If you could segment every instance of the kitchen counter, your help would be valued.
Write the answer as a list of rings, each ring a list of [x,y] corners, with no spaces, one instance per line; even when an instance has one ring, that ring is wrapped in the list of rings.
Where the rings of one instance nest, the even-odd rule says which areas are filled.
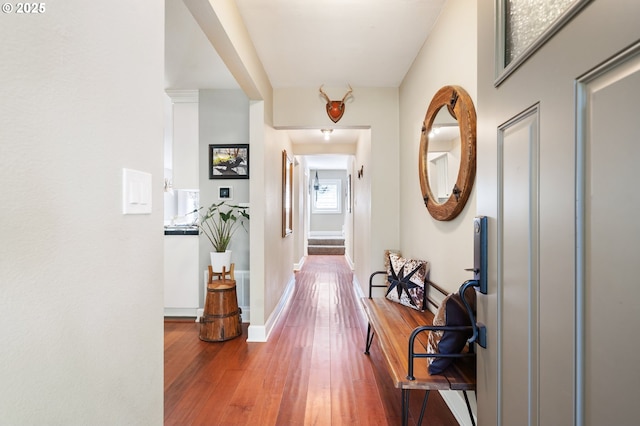
[[[198,227],[194,226],[164,226],[164,235],[199,235]]]

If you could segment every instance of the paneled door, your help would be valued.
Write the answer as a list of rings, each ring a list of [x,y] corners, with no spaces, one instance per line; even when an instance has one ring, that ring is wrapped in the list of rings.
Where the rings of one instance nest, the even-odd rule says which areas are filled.
[[[482,425],[629,425],[638,423],[636,389],[640,379],[638,362],[640,319],[640,192],[637,186],[640,152],[640,1],[555,1],[499,0],[478,2],[478,158],[477,187],[478,213],[489,218],[489,295],[479,297],[479,320],[487,325],[488,347],[478,351],[478,422]],[[553,23],[537,35],[532,21]]]

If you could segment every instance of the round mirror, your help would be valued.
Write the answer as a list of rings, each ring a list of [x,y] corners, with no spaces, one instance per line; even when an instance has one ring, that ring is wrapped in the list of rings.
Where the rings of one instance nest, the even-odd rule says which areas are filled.
[[[475,176],[476,162],[476,115],[472,100],[466,91],[458,86],[444,86],[434,96],[428,108],[422,129],[419,156],[419,175],[423,198],[426,206],[432,217],[438,220],[452,220],[462,211],[470,194]]]

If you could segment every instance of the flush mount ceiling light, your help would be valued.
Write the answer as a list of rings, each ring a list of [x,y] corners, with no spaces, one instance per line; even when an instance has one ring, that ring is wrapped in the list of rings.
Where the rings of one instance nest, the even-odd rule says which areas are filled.
[[[333,131],[333,129],[321,129],[321,131],[324,136],[324,140],[328,141],[329,139],[330,141],[330,136]]]
[[[434,126],[428,136],[431,138],[432,138],[436,135],[440,133],[440,128],[436,126]]]

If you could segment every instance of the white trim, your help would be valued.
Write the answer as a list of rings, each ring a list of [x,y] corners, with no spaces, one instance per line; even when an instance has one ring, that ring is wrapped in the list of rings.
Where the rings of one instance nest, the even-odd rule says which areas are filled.
[[[278,304],[268,319],[265,325],[250,325],[248,328],[248,335],[247,342],[267,342],[269,336],[276,324],[282,312],[284,311],[294,292],[295,286],[295,275],[292,274],[280,300]]]
[[[301,260],[297,263],[294,263],[294,271],[300,271],[304,264],[306,260],[306,256],[303,256],[299,259]]]
[[[354,271],[355,269],[355,264],[351,258],[350,259],[349,252],[348,254],[346,249],[345,252],[344,256],[351,270]]]
[[[353,283],[354,291],[358,300],[361,298],[365,297],[365,295],[363,292],[359,282],[355,274],[353,274],[352,285]]]
[[[200,309],[193,307],[195,308],[172,308],[164,307],[164,317],[197,317],[197,311]]]
[[[337,237],[342,238],[344,237],[344,233],[340,231],[309,231],[308,234],[308,238],[330,237]]]
[[[466,426],[468,425],[472,425],[462,391],[456,391],[446,390],[444,391],[439,391],[441,396],[460,425]],[[477,425],[477,410],[475,394],[473,391],[467,391],[467,393],[472,410],[474,414],[474,421]]]
[[[199,103],[199,90],[192,90],[168,89],[164,91],[170,99],[171,99],[172,103]]]

